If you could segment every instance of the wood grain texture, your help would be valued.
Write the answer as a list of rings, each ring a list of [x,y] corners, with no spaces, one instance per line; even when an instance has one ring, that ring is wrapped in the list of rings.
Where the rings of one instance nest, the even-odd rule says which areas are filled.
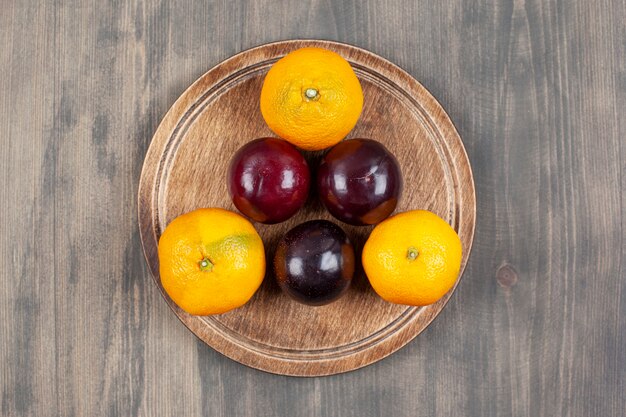
[[[626,414],[626,230],[626,118],[626,2],[622,0],[495,0],[427,2],[405,1],[258,1],[44,2],[7,0],[0,11],[0,227],[0,414],[9,416],[148,415],[432,416],[437,415],[506,416],[621,416]],[[324,38],[356,44],[398,64],[430,90],[450,115],[462,137],[472,163],[477,192],[477,229],[471,256],[464,277],[443,313],[416,339],[387,359],[357,371],[330,377],[305,379],[277,376],[250,369],[222,356],[193,336],[171,313],[152,282],[141,252],[135,202],[141,166],[151,138],[164,114],[186,87],[216,63],[244,49],[267,42],[293,38]]]
[[[373,138],[382,142],[398,159],[406,183],[396,211],[423,209],[435,212],[453,226],[459,235],[463,249],[461,274],[470,255],[475,226],[476,210],[475,190],[468,158],[460,138],[446,113],[424,87],[395,65],[363,49],[336,42],[298,40],[270,43],[238,54],[217,65],[201,77],[180,96],[159,125],[148,150],[141,174],[138,196],[138,218],[144,252],[156,283],[172,309],[185,325],[210,346],[229,357],[255,368],[278,374],[300,376],[322,376],[353,370],[382,359],[403,346],[421,332],[440,313],[452,294],[452,290],[435,304],[421,308],[396,305],[384,301],[371,289],[359,262],[352,287],[340,300],[322,307],[313,308],[293,301],[279,290],[271,266],[267,271],[263,285],[245,306],[229,313],[210,317],[191,316],[181,309],[165,294],[159,276],[158,241],[166,226],[176,217],[201,207],[221,207],[238,213],[229,196],[226,175],[230,161],[237,150],[254,138],[273,136],[260,114],[259,99],[265,75],[277,60],[298,48],[319,47],[334,50],[350,62],[363,87],[364,105],[360,119],[347,138]],[[268,263],[273,259],[277,242],[292,228],[308,220],[321,219],[337,222],[323,207],[312,192],[307,204],[291,219],[276,225],[255,224],[265,246]],[[357,227],[341,223],[359,254],[373,227]],[[310,167],[317,167],[322,152],[305,152]]]

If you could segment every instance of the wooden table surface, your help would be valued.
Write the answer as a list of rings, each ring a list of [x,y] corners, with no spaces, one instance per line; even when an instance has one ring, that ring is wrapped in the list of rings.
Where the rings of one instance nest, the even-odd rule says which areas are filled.
[[[252,1],[196,2],[185,1],[49,2],[4,0],[0,12],[0,274],[0,414],[4,416],[196,416],[448,416],[625,416],[626,410],[626,152],[626,0],[341,1]],[[358,371],[322,378],[291,378],[264,373],[231,361],[199,341],[169,310],[149,275],[138,236],[136,194],[143,157],[160,119],[186,87],[216,63],[244,49],[270,41],[296,38],[334,39],[363,47],[398,64],[428,88],[447,110],[462,136],[473,166],[478,200],[478,218],[473,252],[460,286],[443,312],[427,330],[394,355]]]

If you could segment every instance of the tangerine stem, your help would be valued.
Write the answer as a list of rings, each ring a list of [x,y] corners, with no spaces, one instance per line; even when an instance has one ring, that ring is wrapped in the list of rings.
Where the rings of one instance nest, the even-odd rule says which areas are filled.
[[[418,257],[419,253],[417,249],[416,248],[411,246],[411,247],[408,248],[407,254],[407,258],[409,261],[413,261],[414,260]]]
[[[212,271],[214,265],[207,256],[205,258],[201,260],[198,264],[200,268],[200,270],[204,272],[208,272]]]
[[[319,93],[317,89],[313,88],[307,88],[304,93],[306,97],[310,100],[314,100],[317,98],[318,98]]]

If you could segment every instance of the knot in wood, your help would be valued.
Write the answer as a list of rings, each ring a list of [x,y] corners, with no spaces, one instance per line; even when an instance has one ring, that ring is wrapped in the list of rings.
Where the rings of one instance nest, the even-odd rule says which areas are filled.
[[[518,279],[518,275],[515,269],[509,264],[505,263],[499,267],[496,273],[496,279],[499,285],[504,288],[511,288],[516,284]]]

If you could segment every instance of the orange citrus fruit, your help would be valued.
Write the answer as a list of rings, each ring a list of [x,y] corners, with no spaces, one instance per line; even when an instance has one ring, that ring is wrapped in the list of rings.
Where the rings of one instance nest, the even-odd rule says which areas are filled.
[[[306,47],[291,52],[276,62],[266,75],[261,93],[260,106],[263,117],[270,128],[280,137],[305,150],[320,150],[331,146],[342,140],[355,126],[362,110],[363,102],[363,95],[360,83],[349,63],[337,53],[322,48]]]
[[[207,208],[195,210],[177,217],[168,225],[160,238],[158,248],[161,282],[166,292],[177,305],[190,314],[201,315],[220,314],[241,306],[249,300],[259,287],[265,275],[265,256],[263,242],[252,224],[240,215],[220,208]]]
[[[374,290],[385,300],[393,303],[417,306],[432,304],[441,298],[454,286],[460,270],[462,255],[461,242],[457,234],[449,224],[432,212],[421,210],[414,210],[401,213],[387,219],[376,226],[365,243],[362,253],[362,263],[366,274]]]

